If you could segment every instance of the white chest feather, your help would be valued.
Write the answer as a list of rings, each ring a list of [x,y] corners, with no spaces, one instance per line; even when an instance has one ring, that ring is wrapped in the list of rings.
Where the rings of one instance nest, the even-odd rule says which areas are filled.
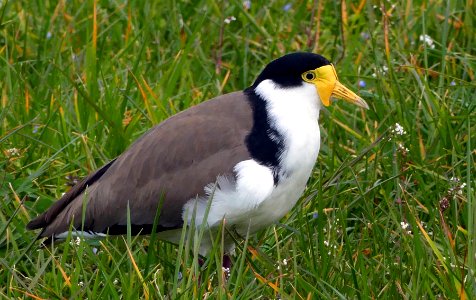
[[[207,206],[210,205],[207,220],[209,227],[219,224],[225,218],[227,224],[236,226],[240,233],[245,234],[249,227],[252,233],[282,218],[295,204],[303,192],[319,152],[320,136],[318,121],[320,107],[316,89],[312,84],[304,84],[300,88],[284,89],[275,86],[273,82],[265,79],[256,89],[256,93],[266,100],[268,115],[271,125],[281,136],[284,140],[284,148],[280,157],[279,182],[275,186],[272,170],[252,159],[238,163],[234,168],[236,179],[219,177],[216,186],[212,183],[206,190],[209,197],[190,201],[184,206],[184,216],[188,209],[189,223],[194,215],[196,224],[200,224],[204,221]],[[211,196],[212,202],[208,202]]]
[[[284,150],[280,158],[280,180],[271,193],[251,214],[251,227],[259,229],[268,225],[278,220],[290,211],[304,191],[306,183],[309,178],[318,155],[320,144],[320,132],[318,122],[320,108],[318,103],[316,88],[308,83],[297,89],[279,89],[270,81],[263,81],[256,90],[268,103],[267,107],[270,120],[284,139]]]
[[[303,169],[312,168],[318,155],[320,143],[320,132],[318,122],[320,108],[316,89],[314,85],[310,84],[304,84],[300,88],[285,89],[277,88],[272,81],[263,81],[256,90],[263,98],[267,100],[267,109],[272,126],[280,132],[284,139],[285,150],[282,154],[280,164],[283,172],[286,172],[288,176],[295,172],[303,171]]]

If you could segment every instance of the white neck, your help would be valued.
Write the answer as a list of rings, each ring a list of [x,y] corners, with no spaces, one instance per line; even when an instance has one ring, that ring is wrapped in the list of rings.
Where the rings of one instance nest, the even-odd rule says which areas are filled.
[[[316,88],[313,84],[303,83],[301,86],[293,88],[282,88],[270,80],[264,80],[255,88],[255,92],[266,101],[268,115],[272,126],[283,136],[285,148],[280,158],[281,173],[285,176],[289,176],[297,170],[310,174],[313,167],[319,151],[320,141],[320,133],[318,121],[321,104]]]

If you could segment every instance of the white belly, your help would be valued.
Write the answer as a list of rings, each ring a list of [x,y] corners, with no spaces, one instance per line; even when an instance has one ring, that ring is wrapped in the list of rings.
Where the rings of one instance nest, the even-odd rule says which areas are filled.
[[[302,194],[304,190],[312,168],[306,172],[299,172],[302,174],[295,174],[291,177],[286,179],[274,188],[270,196],[266,198],[263,202],[252,211],[251,211],[240,220],[239,224],[235,224],[237,231],[244,236],[247,234],[248,228],[250,228],[249,233],[253,233],[266,227],[272,224],[280,219],[292,209]]]
[[[204,223],[214,232],[224,221],[227,227],[234,227],[240,235],[246,236],[267,227],[280,219],[292,209],[302,194],[316,159],[310,158],[306,168],[302,168],[283,179],[275,186],[271,169],[260,165],[254,161],[246,161],[246,167],[240,169],[243,178],[248,179],[242,182],[239,175],[237,182],[233,184],[225,178],[219,178],[217,187],[207,187],[208,197],[190,200],[185,206],[184,216],[189,224],[193,222],[199,227]],[[158,234],[159,238],[178,243],[180,235],[180,230]],[[205,237],[200,244],[200,253],[205,256],[210,250],[213,244],[213,240]],[[225,238],[225,251],[230,252],[234,247],[233,239]],[[249,172],[257,176],[250,177]],[[209,205],[208,215],[205,214]]]

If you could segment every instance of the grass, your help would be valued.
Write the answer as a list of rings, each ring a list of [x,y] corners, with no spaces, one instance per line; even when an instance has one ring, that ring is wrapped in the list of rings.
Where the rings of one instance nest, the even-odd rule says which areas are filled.
[[[318,1],[290,2],[274,0],[244,6],[242,1],[57,1],[0,1],[0,195],[0,297],[44,299],[58,298],[121,299],[203,298],[388,299],[476,299],[476,206],[475,193],[476,98],[475,1],[428,0],[424,1]],[[69,189],[67,185],[117,156],[148,128],[181,110],[217,95],[247,87],[267,62],[283,54],[296,50],[321,53],[335,62],[341,81],[364,97],[372,108],[365,112],[338,101],[322,112],[321,122],[323,147],[303,199],[279,224],[239,242],[229,280],[224,280],[220,265],[220,240],[206,263],[207,267],[200,271],[194,241],[184,238],[180,248],[148,237],[108,238],[94,244],[72,241],[39,250],[35,232],[25,231],[25,224]],[[407,133],[402,135],[391,132],[397,122]],[[224,18],[235,15],[236,20],[225,25]],[[419,39],[427,34],[432,42]]]

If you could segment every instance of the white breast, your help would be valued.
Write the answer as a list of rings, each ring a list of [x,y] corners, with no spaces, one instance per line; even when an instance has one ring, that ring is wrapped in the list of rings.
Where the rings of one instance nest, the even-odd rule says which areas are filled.
[[[269,225],[283,217],[286,213],[290,211],[304,191],[307,181],[310,176],[319,152],[320,142],[320,132],[318,123],[320,104],[315,86],[311,84],[304,84],[300,88],[285,89],[279,88],[272,82],[268,80],[262,82],[255,91],[267,101],[269,116],[274,126],[285,139],[285,148],[280,158],[281,173],[280,181],[269,196],[250,214],[251,228],[258,230]],[[244,225],[243,230],[247,230],[248,224]]]

